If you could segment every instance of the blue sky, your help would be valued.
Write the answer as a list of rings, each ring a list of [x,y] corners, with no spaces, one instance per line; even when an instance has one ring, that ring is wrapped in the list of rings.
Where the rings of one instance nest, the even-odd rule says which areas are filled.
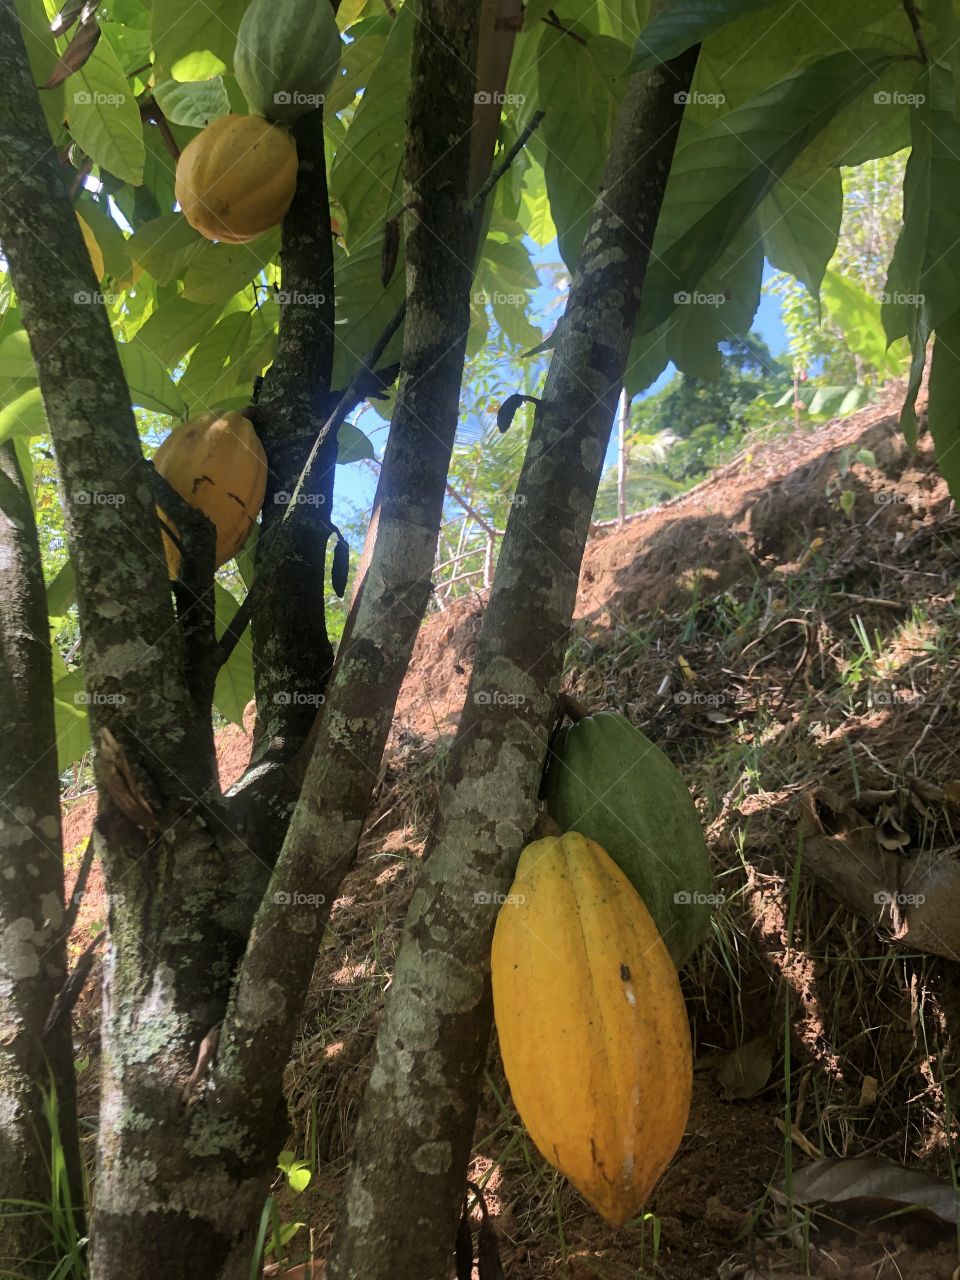
[[[338,467],[336,480],[335,519],[346,514],[349,504],[365,509],[371,505],[376,485],[376,476],[370,468],[361,463]],[[781,318],[779,298],[763,292],[753,327],[763,338],[776,356],[786,351],[787,341]],[[354,416],[353,421],[372,438],[377,454],[381,457],[388,426],[372,408]],[[556,295],[552,288],[544,285],[533,296],[533,311],[541,316],[549,310],[552,318],[556,315],[555,303]],[[559,257],[554,243],[541,250],[530,244],[535,262],[556,262]],[[674,375],[674,369],[671,365],[650,388],[651,393]],[[606,462],[608,466],[615,456],[616,442],[612,438]],[[774,273],[765,263],[764,282]],[[491,337],[495,337],[496,329],[491,329]],[[550,326],[544,325],[545,333]]]

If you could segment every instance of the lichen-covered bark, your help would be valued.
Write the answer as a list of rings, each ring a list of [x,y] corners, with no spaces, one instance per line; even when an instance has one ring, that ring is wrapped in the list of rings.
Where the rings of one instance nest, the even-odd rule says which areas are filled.
[[[449,1271],[490,1024],[489,951],[499,895],[508,891],[518,855],[532,824],[548,731],[555,708],[582,553],[640,301],[644,274],[682,114],[675,95],[690,84],[695,52],[633,81],[627,92],[535,422],[478,644],[476,661],[426,863],[409,912],[355,1143],[343,1214],[328,1265],[329,1280],[444,1280]]]
[[[269,752],[272,758],[289,760],[301,746],[316,715],[332,665],[333,653],[325,627],[325,552],[331,529],[334,472],[337,452],[336,432],[325,442],[302,491],[294,519],[281,526],[299,475],[325,418],[334,354],[334,270],[321,112],[302,117],[294,126],[299,162],[297,192],[281,229],[282,298],[276,357],[262,388],[255,420],[268,457],[269,473],[256,561],[261,568],[269,551],[269,578],[251,622],[257,702],[257,760]]]
[[[75,1117],[72,1048],[68,1025],[43,1042],[44,1023],[66,975],[66,942],[63,924],[63,871],[50,642],[38,540],[31,503],[11,441],[0,446],[0,715],[9,748],[0,753],[0,1198],[16,1197],[43,1204],[49,1202],[51,1189],[46,1167],[51,1141],[43,1123],[42,1091],[56,1087],[61,1115],[61,1138],[70,1164],[75,1205],[82,1212],[79,1153]],[[49,1276],[53,1262],[49,1224],[41,1215],[6,1212],[0,1218],[0,1271],[29,1278]]]
[[[252,1127],[271,1113],[330,904],[353,856],[397,696],[430,591],[430,579],[457,416],[469,313],[473,227],[467,204],[470,123],[473,111],[473,83],[467,69],[475,62],[479,3],[465,5],[454,0],[423,0],[416,29],[406,165],[407,242],[407,310],[398,398],[384,461],[378,539],[357,606],[351,639],[341,647],[299,802],[244,959],[219,1050],[214,1107]]]
[[[198,1259],[211,1255],[202,1214],[193,1212],[191,1181],[199,1175],[197,1155],[179,1140],[188,1130],[181,1093],[200,1039],[223,1007],[251,913],[237,897],[241,859],[255,856],[238,844],[225,824],[216,778],[209,704],[190,697],[181,629],[176,624],[154,506],[155,492],[142,451],[110,325],[39,104],[13,6],[0,7],[0,235],[32,350],[56,455],[84,643],[84,676],[95,743],[99,798],[98,837],[110,900],[110,945],[105,957],[104,1066],[93,1275],[112,1278],[162,1275],[164,1251],[194,1246]],[[176,1243],[153,1239],[147,1223],[167,1222]],[[3,1186],[0,1196],[17,1195],[21,1188]]]

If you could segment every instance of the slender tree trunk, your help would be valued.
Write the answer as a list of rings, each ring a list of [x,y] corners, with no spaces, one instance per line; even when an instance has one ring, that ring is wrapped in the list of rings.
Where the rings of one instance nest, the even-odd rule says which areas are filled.
[[[467,207],[470,125],[474,103],[469,71],[476,58],[478,3],[466,7],[461,0],[422,0],[414,45],[406,172],[408,294],[400,387],[381,475],[379,528],[373,556],[356,604],[353,630],[341,646],[299,802],[241,967],[218,1058],[215,1108],[252,1126],[271,1116],[323,928],[340,882],[352,862],[399,691],[428,599],[449,463],[458,417],[459,393],[467,335],[475,222]]]
[[[44,1023],[66,975],[66,941],[63,925],[63,870],[50,641],[39,545],[31,502],[11,441],[0,448],[0,715],[8,745],[0,754],[0,1046],[0,1196],[29,1200],[41,1207],[32,1213],[4,1205],[0,1219],[0,1273],[39,1278],[49,1275],[55,1259],[49,1216],[41,1208],[51,1200],[51,1136],[43,1121],[42,1091],[56,1090],[62,1142],[71,1174],[71,1196],[82,1229],[82,1184],[75,1114],[73,1059],[69,1023],[44,1042]]]
[[[444,1280],[449,1272],[490,1026],[489,951],[499,895],[509,889],[517,858],[533,823],[549,725],[553,719],[582,554],[640,302],[643,280],[682,114],[677,92],[688,88],[697,56],[697,50],[634,80],[628,89],[535,422],[482,628],[469,690],[421,880],[410,908],[356,1138],[343,1215],[328,1266],[329,1280]]]

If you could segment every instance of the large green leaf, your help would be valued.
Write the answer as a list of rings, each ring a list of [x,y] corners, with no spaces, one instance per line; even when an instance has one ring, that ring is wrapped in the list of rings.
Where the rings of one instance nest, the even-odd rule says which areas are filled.
[[[405,289],[404,263],[402,247],[396,270],[386,290],[381,284],[381,237],[379,228],[374,228],[364,241],[348,255],[338,251],[335,257],[336,304],[337,320],[334,360],[333,387],[345,387],[403,300]],[[390,364],[398,358],[402,340],[402,328],[391,341],[381,360],[382,365]]]
[[[216,244],[206,241],[191,259],[183,275],[184,286],[182,296],[188,300],[202,303],[225,302],[240,290],[254,282],[266,264],[276,258],[280,244],[280,230],[273,229],[252,242],[234,245]]]
[[[187,407],[178,385],[173,380],[164,364],[142,344],[135,341],[118,344],[118,350],[131,397],[131,403],[155,412],[181,418],[186,417]]]
[[[232,367],[247,351],[251,336],[251,316],[244,312],[233,312],[225,317],[200,339],[191,356],[185,373],[178,386],[188,404],[191,416],[218,406],[221,398],[236,392],[236,372]]]
[[[366,459],[371,460],[375,459],[376,455],[371,442],[362,431],[351,423],[343,422],[338,430],[338,449],[337,464],[347,464]]]
[[[140,342],[169,368],[174,368],[185,354],[209,331],[219,318],[223,310],[222,304],[216,303],[209,305],[191,302],[178,298],[163,302],[138,331],[135,341]]]
[[[184,273],[187,267],[209,244],[187,221],[182,213],[168,213],[140,225],[126,244],[131,257],[161,284],[166,284]]]
[[[725,25],[745,15],[771,7],[777,0],[672,0],[643,30],[638,38],[631,65],[632,72],[669,60],[702,41]]]
[[[775,267],[792,275],[804,284],[818,304],[820,283],[837,246],[843,205],[842,179],[839,169],[830,169],[821,174],[793,178],[789,173],[760,204],[758,212],[765,254]]]
[[[61,677],[54,683],[54,706],[58,761],[58,767],[61,772],[80,759],[91,745],[86,696],[80,671],[72,671]]]
[[[143,178],[145,150],[140,112],[123,70],[111,46],[101,39],[81,69],[73,74],[66,83],[66,115],[72,138],[94,161],[127,182],[139,184]]]
[[[0,344],[0,377],[12,379],[25,379],[35,382],[35,365],[26,331],[19,329],[5,337]]]
[[[721,375],[721,358],[717,344],[722,340],[749,333],[760,299],[764,257],[761,237],[758,233],[755,216],[747,219],[722,255],[673,313],[673,323],[667,328],[666,353],[681,372],[700,379],[713,380]]]
[[[954,501],[960,501],[960,311],[941,324],[937,332],[932,354],[929,383],[928,421],[935,445],[939,468],[947,482]]]
[[[0,443],[14,436],[33,436],[43,434],[47,429],[47,420],[39,387],[34,386],[28,389],[0,410]]]
[[[235,647],[228,661],[220,670],[217,677],[214,694],[214,706],[225,718],[237,724],[242,724],[244,709],[254,695],[252,654],[248,630]],[[214,583],[217,634],[221,636],[239,607],[232,595],[218,583]]]
[[[755,100],[702,128],[684,129],[668,183],[644,291],[641,322],[644,331],[654,330],[673,312],[676,296],[693,291],[748,219],[802,152],[844,104],[859,95],[889,61],[887,55],[862,50],[831,55],[788,78]]]
[[[238,28],[248,0],[217,0],[214,5],[195,0],[153,0],[153,22],[154,44],[157,64],[178,81],[201,81],[231,69]]]
[[[207,80],[192,82],[181,82],[171,79],[158,82],[154,90],[154,95],[168,122],[199,130],[230,111],[230,102],[221,76],[215,76]]]
[[[76,581],[72,562],[69,558],[64,563],[54,577],[47,585],[46,589],[47,603],[47,612],[50,617],[62,617],[76,600]]]
[[[54,39],[42,5],[35,0],[15,0],[15,6],[35,83],[40,87],[46,82],[58,61],[58,55]],[[64,114],[64,85],[62,84],[51,90],[40,90],[40,99],[52,137],[56,138],[61,131]]]
[[[131,270],[131,260],[127,247],[127,240],[113,216],[105,209],[103,204],[88,193],[84,193],[77,202],[77,210],[94,235],[103,255],[106,274],[114,281],[123,282],[128,280]]]
[[[546,112],[533,152],[541,158],[560,250],[566,264],[571,267],[577,262],[605,162],[615,119],[625,87],[628,50],[610,37],[588,36],[585,44],[569,38],[565,33],[552,26],[543,27],[537,63],[540,105]]]
[[[409,88],[411,39],[414,22],[413,7],[405,4],[398,12],[376,69],[369,75],[365,90],[347,130],[346,141],[337,148],[330,174],[331,195],[338,210],[345,242],[351,249],[363,240],[388,214],[399,210],[403,196],[401,169],[406,124],[405,109]]]
[[[955,116],[952,79],[947,71],[935,68],[918,83],[920,101],[912,110],[913,145],[906,169],[904,183],[904,224],[890,265],[883,301],[883,319],[887,336],[890,341],[911,332],[921,305],[925,308],[926,323],[937,330],[954,315],[960,303],[960,123]]]
[[[888,347],[882,321],[880,301],[868,294],[852,280],[829,269],[824,276],[822,288],[823,299],[831,318],[843,332],[846,345],[870,365],[895,377],[903,373],[907,354],[906,343],[901,339]]]

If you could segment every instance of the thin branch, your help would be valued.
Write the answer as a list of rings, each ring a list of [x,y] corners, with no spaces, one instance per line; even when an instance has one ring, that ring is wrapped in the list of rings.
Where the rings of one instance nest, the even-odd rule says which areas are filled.
[[[931,65],[932,59],[922,27],[921,20],[915,0],[903,0],[903,7],[912,29],[922,62],[926,65]]]
[[[175,162],[178,161],[181,153],[165,115],[153,96],[142,100],[139,105],[141,119],[146,122],[154,124],[158,129],[166,149]]]

